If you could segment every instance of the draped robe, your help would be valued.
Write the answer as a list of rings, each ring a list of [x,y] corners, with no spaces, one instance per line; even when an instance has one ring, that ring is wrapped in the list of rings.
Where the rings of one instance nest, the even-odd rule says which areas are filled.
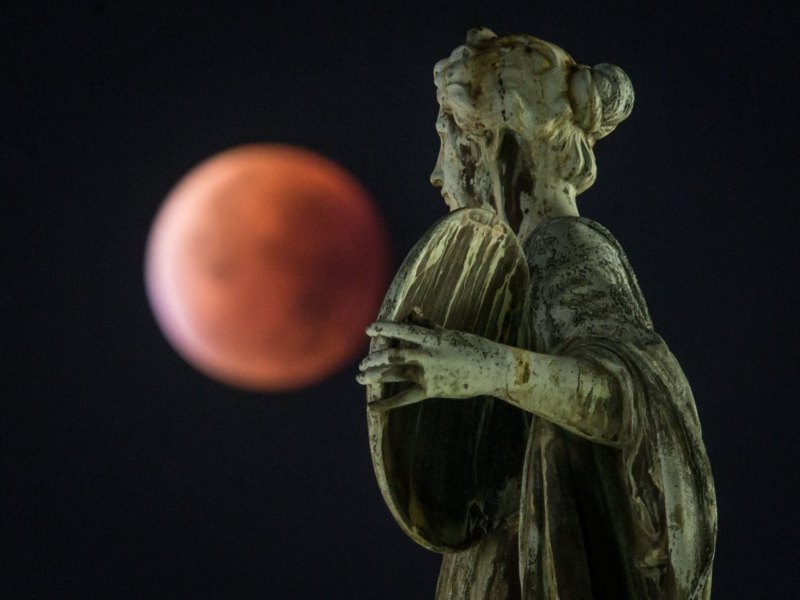
[[[692,393],[680,366],[661,338],[655,333],[633,272],[618,242],[601,226],[585,218],[563,217],[541,224],[523,244],[531,276],[524,347],[536,352],[580,358],[600,367],[613,378],[616,399],[611,410],[621,411],[622,431],[569,431],[539,417],[532,417],[521,477],[519,512],[467,550],[445,555],[437,587],[437,600],[542,599],[676,599],[709,598],[716,529],[716,505],[712,479]],[[586,402],[577,408],[596,421],[595,410],[608,410],[607,405]]]

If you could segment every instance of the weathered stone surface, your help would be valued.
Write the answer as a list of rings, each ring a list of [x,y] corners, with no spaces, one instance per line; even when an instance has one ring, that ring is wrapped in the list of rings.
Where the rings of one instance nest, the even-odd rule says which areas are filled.
[[[362,363],[359,381],[367,386],[372,456],[382,492],[399,524],[420,544],[445,553],[436,596],[440,599],[637,598],[680,600],[709,597],[717,522],[713,483],[691,390],[676,360],[654,329],[634,275],[621,247],[605,228],[578,215],[574,197],[595,182],[594,142],[607,135],[632,111],[633,89],[624,71],[611,65],[579,66],[558,47],[526,35],[499,38],[484,28],[468,33],[467,42],[435,66],[441,151],[431,178],[454,213],[431,231],[406,260],[369,335],[374,338],[370,354]],[[488,243],[496,229],[506,251],[493,254]],[[514,234],[521,246],[507,242]]]
[[[384,411],[368,412],[371,450],[380,488],[397,521],[410,536],[424,546],[443,553],[467,548],[517,511],[522,464],[530,419],[523,413],[487,395],[464,400],[432,399]],[[471,333],[509,344],[517,344],[529,282],[528,269],[523,252],[514,234],[493,212],[476,208],[458,210],[445,217],[420,240],[403,263],[389,290],[379,315],[381,321],[423,323]],[[367,387],[370,401],[392,397],[409,388],[407,383],[378,383]],[[373,353],[390,347],[389,338],[374,337],[370,348]]]

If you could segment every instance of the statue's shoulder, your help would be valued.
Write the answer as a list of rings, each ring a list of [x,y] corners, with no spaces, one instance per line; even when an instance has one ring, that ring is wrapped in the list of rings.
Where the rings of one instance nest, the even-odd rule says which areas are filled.
[[[523,245],[525,253],[532,266],[553,265],[554,260],[559,263],[563,261],[582,261],[603,255],[627,267],[627,260],[621,247],[612,234],[604,227],[591,219],[575,216],[566,216],[548,220],[537,227],[525,241]]]
[[[641,322],[647,327],[652,327],[647,308],[634,272],[620,244],[608,230],[597,222],[583,217],[570,216],[556,218],[543,223],[532,232],[523,246],[534,286],[548,289],[561,299],[561,293],[578,285],[595,290],[604,290],[611,296],[619,298],[626,297],[628,306],[637,306],[641,316]]]
[[[533,231],[528,239],[529,242],[540,243],[546,239],[575,243],[609,244],[616,247],[620,246],[612,234],[602,225],[588,218],[577,216],[564,216],[551,219],[541,224]]]

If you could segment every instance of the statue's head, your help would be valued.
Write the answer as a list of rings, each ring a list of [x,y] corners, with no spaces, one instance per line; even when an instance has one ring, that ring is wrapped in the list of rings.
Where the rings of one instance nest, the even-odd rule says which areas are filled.
[[[466,43],[435,65],[434,76],[440,109],[437,127],[443,143],[438,163],[431,178],[434,185],[443,185],[443,194],[450,205],[470,204],[456,196],[467,197],[478,187],[481,167],[503,158],[504,153],[522,153],[531,170],[541,176],[569,182],[579,194],[593,183],[596,171],[592,148],[597,140],[607,135],[630,114],[633,103],[633,90],[628,78],[621,69],[612,65],[602,64],[592,68],[579,65],[565,52],[557,46],[527,35],[497,36],[486,28],[478,28],[468,32]],[[455,164],[461,162],[461,181],[448,182],[445,171],[455,172]],[[463,188],[447,190],[448,185]]]

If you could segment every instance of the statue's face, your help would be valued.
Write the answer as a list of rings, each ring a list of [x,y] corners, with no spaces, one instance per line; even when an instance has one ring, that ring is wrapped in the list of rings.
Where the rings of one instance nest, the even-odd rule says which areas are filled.
[[[436,129],[440,139],[440,149],[436,164],[430,178],[431,182],[434,186],[441,187],[441,193],[448,207],[452,211],[458,208],[480,206],[480,203],[476,197],[475,190],[476,183],[475,178],[477,174],[475,165],[479,157],[480,151],[476,144],[457,126],[452,115],[447,113],[440,109],[436,124]]]

